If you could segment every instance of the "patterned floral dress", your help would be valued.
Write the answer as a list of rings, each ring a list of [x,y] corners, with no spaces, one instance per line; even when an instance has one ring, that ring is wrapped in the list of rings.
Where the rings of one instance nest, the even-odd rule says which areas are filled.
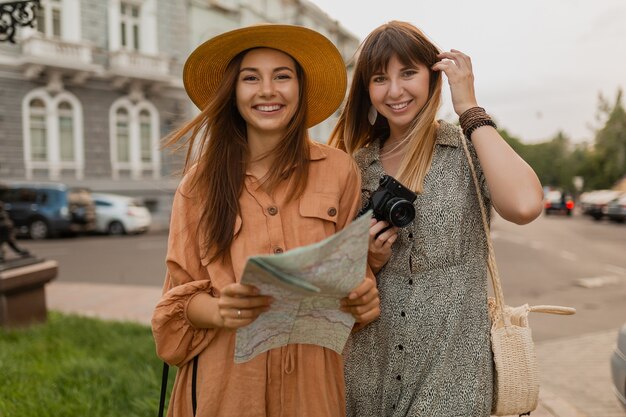
[[[381,317],[352,336],[345,350],[345,370],[347,397],[347,415],[353,417],[407,416],[454,417],[490,416],[492,393],[492,360],[489,337],[489,321],[487,313],[487,249],[475,187],[461,142],[462,134],[459,128],[446,122],[440,122],[431,168],[425,179],[424,190],[415,200],[416,217],[413,223],[400,231],[390,260],[376,277],[381,300]],[[362,190],[363,202],[378,186],[378,182],[384,171],[379,157],[380,141],[358,151],[355,157],[362,174]],[[470,142],[469,147],[475,164],[487,209],[491,207],[487,187],[474,149]]]

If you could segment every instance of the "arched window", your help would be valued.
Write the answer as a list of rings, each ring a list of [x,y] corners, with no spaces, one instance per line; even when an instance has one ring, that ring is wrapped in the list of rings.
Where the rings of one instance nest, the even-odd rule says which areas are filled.
[[[144,163],[149,163],[153,160],[152,151],[152,137],[151,130],[152,128],[151,123],[151,119],[150,115],[148,111],[144,109],[140,112],[139,116],[140,138],[141,162]]]
[[[23,123],[24,155],[26,174],[26,178],[41,177],[55,180],[68,175],[82,180],[84,167],[82,113],[82,106],[76,97],[67,91],[62,91],[53,96],[44,87],[32,91],[25,96],[22,103]]]
[[[48,161],[48,140],[46,114],[46,106],[43,100],[35,97],[29,104],[30,118],[29,116],[30,126],[30,156],[32,161]]]
[[[60,156],[60,161],[74,161],[75,157],[74,130],[73,125],[73,113],[71,104],[65,101],[58,104],[59,134]]]
[[[111,108],[110,112],[111,140],[111,156],[112,174],[115,179],[128,177],[133,179],[150,178],[160,178],[160,157],[158,140],[159,128],[159,120],[158,111],[152,103],[144,100],[134,103],[129,98],[125,97],[116,101]]]
[[[116,113],[116,133],[117,162],[126,163],[131,163],[131,150],[129,126],[129,115],[127,109],[123,108],[119,108]]]

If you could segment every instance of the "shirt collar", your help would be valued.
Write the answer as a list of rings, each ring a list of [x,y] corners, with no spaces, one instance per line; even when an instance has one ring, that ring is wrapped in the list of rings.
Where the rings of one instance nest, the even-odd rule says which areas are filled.
[[[327,155],[326,151],[323,149],[321,145],[314,141],[311,140],[309,150],[309,161],[316,161],[326,159]],[[250,172],[246,169],[246,177],[254,178]],[[257,180],[253,180],[254,182],[258,182]]]
[[[325,150],[323,149],[321,145],[314,141],[310,141],[310,160],[313,161],[321,160],[326,158],[327,154]]]
[[[456,147],[460,146],[460,141],[462,137],[462,132],[459,126],[450,123],[439,119],[439,126],[437,130],[436,145]]]

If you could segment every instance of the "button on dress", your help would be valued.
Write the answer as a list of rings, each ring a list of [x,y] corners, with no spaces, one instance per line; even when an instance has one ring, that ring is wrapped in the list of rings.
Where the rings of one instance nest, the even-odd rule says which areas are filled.
[[[446,417],[486,417],[490,415],[492,392],[492,360],[489,335],[490,324],[487,313],[487,249],[475,187],[461,142],[462,134],[458,127],[442,121],[438,130],[431,167],[425,179],[424,190],[415,200],[416,218],[408,227],[401,229],[390,260],[376,276],[381,300],[381,317],[351,336],[345,351],[347,415],[353,417],[409,416]],[[355,158],[362,174],[362,196],[364,200],[375,190],[384,171],[379,156],[381,142],[375,141],[355,154]],[[468,143],[478,175],[487,209],[491,208],[487,187],[473,146]]]

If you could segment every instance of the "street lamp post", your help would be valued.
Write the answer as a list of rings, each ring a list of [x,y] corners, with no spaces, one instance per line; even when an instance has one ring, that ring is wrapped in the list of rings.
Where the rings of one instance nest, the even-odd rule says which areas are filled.
[[[0,3],[0,42],[8,42],[15,43],[14,38],[17,26],[28,26],[32,27],[36,17],[35,9],[40,7],[40,0],[28,0],[24,1],[16,1]]]

